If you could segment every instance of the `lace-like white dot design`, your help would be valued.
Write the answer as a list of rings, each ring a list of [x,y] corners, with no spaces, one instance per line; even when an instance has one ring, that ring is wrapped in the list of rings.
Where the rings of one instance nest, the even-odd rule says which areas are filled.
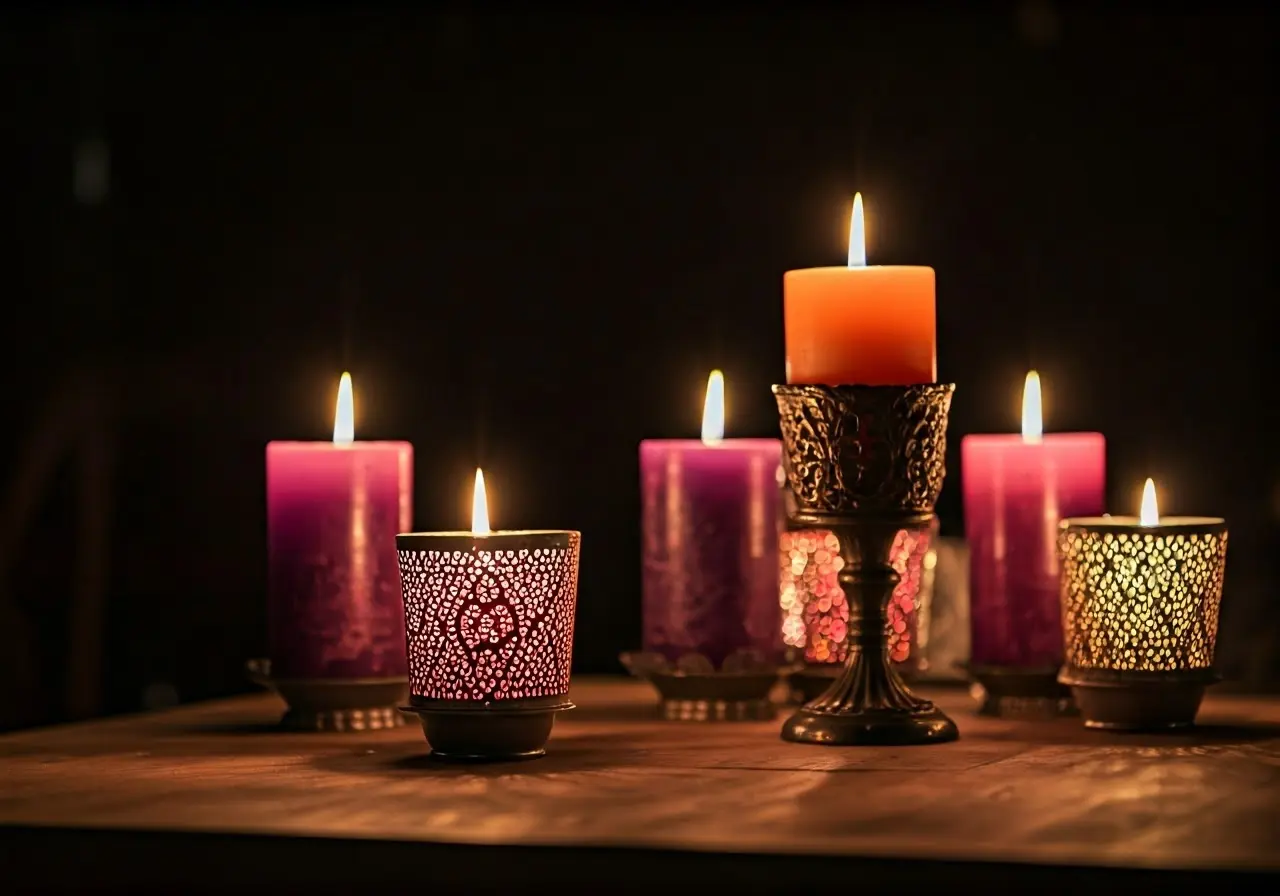
[[[569,687],[581,535],[570,531],[538,548],[534,537],[521,538],[519,547],[503,548],[501,535],[469,550],[399,550],[399,562],[403,588],[411,694],[426,699],[487,702],[567,695]]]

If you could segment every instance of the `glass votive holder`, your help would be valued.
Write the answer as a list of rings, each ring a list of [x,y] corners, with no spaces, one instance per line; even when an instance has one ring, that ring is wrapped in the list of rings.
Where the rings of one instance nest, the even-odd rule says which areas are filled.
[[[418,715],[433,754],[442,759],[487,760],[528,758],[543,755],[556,713],[573,708],[568,699],[581,539],[580,532],[560,530],[496,532],[485,535],[458,533],[404,533],[396,537],[404,601],[410,692],[408,711]]]
[[[1086,727],[1119,730],[1145,730],[1184,727],[1193,724],[1207,686],[1219,680],[1213,665],[1229,533],[1223,519],[1202,517],[1168,517],[1146,526],[1129,516],[1064,519],[1060,532],[1060,577],[1065,663],[1058,680],[1071,688]]]
[[[806,701],[819,695],[831,682],[847,658],[849,606],[838,578],[843,564],[836,535],[828,530],[796,529],[781,533],[779,556],[779,598],[782,614],[782,637],[792,655],[804,665],[789,678],[797,696]],[[902,530],[897,533],[893,548],[893,565],[901,578],[891,596],[886,611],[890,659],[904,675],[916,672],[919,662],[918,636],[927,609],[919,601],[927,554],[936,526]]]

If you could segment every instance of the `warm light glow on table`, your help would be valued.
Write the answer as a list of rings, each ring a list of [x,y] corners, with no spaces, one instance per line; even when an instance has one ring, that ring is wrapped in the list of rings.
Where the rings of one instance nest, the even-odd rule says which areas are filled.
[[[936,325],[934,269],[923,266],[867,266],[862,197],[856,194],[851,217],[848,265],[792,270],[784,274],[784,317],[788,382],[795,384],[846,384],[897,385],[934,382],[936,378]]]

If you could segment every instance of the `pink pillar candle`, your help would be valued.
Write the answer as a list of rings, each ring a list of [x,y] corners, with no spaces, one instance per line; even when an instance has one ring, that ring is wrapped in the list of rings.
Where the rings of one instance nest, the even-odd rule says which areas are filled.
[[[737,651],[753,651],[766,660],[779,660],[782,650],[777,566],[780,494],[777,479],[781,458],[780,440],[731,439],[712,446],[693,440],[646,440],[640,446],[643,558],[643,647],[674,662],[686,654],[703,654],[719,669],[726,658]]]
[[[1105,439],[1101,433],[1040,434],[1039,381],[1029,376],[1024,406],[1024,435],[968,435],[961,441],[961,472],[966,535],[970,549],[970,606],[973,665],[1028,670],[1056,670],[1063,658],[1057,545],[1059,522],[1065,517],[1098,515],[1105,505]]]
[[[781,660],[782,646],[778,591],[781,443],[776,439],[723,439],[723,380],[714,372],[709,383],[703,440],[645,440],[640,445],[642,516],[642,618],[644,650],[661,654],[674,663],[687,654],[701,654],[719,670],[727,657],[745,651],[769,662]]]
[[[406,442],[270,442],[266,450],[269,585],[268,592],[269,646],[273,679],[311,679],[395,678],[407,675],[404,618],[394,536],[411,528],[412,484],[412,446]]]

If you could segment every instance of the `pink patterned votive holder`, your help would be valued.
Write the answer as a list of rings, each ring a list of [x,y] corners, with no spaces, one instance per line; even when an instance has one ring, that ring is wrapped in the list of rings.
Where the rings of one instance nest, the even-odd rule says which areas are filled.
[[[580,532],[563,530],[529,530],[476,535],[462,532],[399,534],[396,538],[404,603],[411,711],[418,714],[434,754],[441,758],[483,760],[523,758],[542,755],[556,713],[573,707],[568,702],[581,537]]]

